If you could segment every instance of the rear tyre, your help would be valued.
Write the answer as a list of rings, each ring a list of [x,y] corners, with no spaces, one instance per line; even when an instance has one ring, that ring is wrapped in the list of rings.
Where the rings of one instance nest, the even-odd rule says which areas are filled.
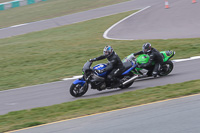
[[[128,75],[124,76],[123,80],[122,78],[122,83],[130,79],[133,75],[133,73],[129,73]],[[120,85],[119,88],[124,89],[125,89],[131,86],[134,82],[135,81],[131,82],[125,85]]]
[[[166,62],[162,65],[161,70],[158,75],[161,76],[165,76],[169,74],[170,72],[171,74],[171,70],[172,71],[174,66],[172,62],[172,60],[171,62],[170,60]]]
[[[70,88],[70,94],[75,97],[80,97],[84,95],[88,90],[88,85],[86,82],[82,87],[81,84],[72,84]]]

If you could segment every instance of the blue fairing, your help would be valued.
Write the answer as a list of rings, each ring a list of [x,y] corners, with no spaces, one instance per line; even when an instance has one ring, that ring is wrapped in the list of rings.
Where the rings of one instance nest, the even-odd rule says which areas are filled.
[[[137,66],[136,63],[135,65],[123,73],[122,74],[122,75],[126,75],[127,74]]]
[[[99,64],[95,66],[92,68],[95,70],[101,70],[107,67],[107,64]],[[135,63],[135,65],[132,63],[133,66],[122,74],[122,75],[126,75],[127,74],[137,66]],[[107,71],[101,74],[96,74],[99,76],[104,77],[110,72]]]
[[[93,67],[94,71],[96,69],[97,70],[101,70],[107,67],[107,64],[99,64]]]
[[[74,81],[73,84],[81,84],[82,87],[84,85],[86,81],[85,81],[82,79],[78,79]]]
[[[101,70],[107,67],[107,64],[99,64],[95,66],[92,68],[95,70]],[[96,74],[101,77],[105,77],[108,73],[108,71],[105,72],[100,74]]]

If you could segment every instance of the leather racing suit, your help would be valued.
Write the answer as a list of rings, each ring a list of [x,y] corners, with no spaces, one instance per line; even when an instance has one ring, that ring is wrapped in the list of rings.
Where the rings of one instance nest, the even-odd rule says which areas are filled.
[[[144,68],[148,70],[147,74],[148,76],[152,76],[152,74],[155,76],[157,76],[158,72],[159,71],[161,66],[163,63],[163,58],[160,52],[154,48],[152,48],[151,52],[146,53],[150,56],[149,62],[145,64],[140,65],[139,67]],[[138,51],[140,52],[134,53],[134,56],[142,54],[144,54],[144,52],[142,51]],[[155,62],[155,65],[152,65],[153,61]]]
[[[110,55],[108,55],[110,56],[102,55],[96,58],[95,58],[91,60],[96,61],[101,60],[107,58],[108,62],[108,63],[107,67],[102,71],[111,71],[108,75],[107,77],[108,81],[116,81],[118,76],[119,76],[123,73],[125,68],[124,67],[122,62],[118,55],[114,52]]]

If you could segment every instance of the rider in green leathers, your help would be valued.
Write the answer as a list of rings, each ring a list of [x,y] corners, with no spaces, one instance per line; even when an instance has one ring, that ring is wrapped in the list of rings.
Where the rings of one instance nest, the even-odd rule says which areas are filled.
[[[151,76],[154,75],[152,76],[157,77],[159,71],[161,66],[163,63],[163,58],[160,52],[154,48],[152,47],[150,43],[145,43],[142,48],[143,50],[136,53],[134,53],[134,57],[135,56],[142,54],[148,54],[150,58],[148,63],[143,64],[139,65],[138,66],[138,67],[143,68],[148,70],[147,75],[147,76]],[[152,63],[155,62],[155,63],[153,66]]]

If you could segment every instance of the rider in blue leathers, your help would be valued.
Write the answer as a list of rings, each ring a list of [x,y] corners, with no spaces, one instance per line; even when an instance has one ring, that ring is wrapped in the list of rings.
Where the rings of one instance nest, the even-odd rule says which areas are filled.
[[[118,79],[119,80],[117,77],[121,75],[123,73],[124,69],[125,69],[121,60],[117,54],[116,54],[111,46],[106,46],[103,51],[103,55],[100,56],[96,58],[90,59],[90,61],[93,61],[91,62],[101,60],[107,58],[108,62],[108,64],[106,68],[100,71],[100,73],[102,73],[106,71],[112,71],[108,74],[107,78],[109,82],[110,80],[112,83],[115,82],[115,84],[117,87],[116,83],[119,83]]]

